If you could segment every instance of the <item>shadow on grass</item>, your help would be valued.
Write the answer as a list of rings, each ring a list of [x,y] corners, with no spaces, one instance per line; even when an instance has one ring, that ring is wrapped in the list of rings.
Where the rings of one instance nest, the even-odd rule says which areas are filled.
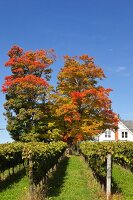
[[[101,186],[104,190],[106,193],[106,177],[100,177],[97,173],[96,175],[92,168],[90,169],[92,169],[94,178],[99,182]],[[118,187],[118,185],[113,178],[112,176],[111,183],[111,193],[114,194],[121,194],[122,192],[121,188]]]
[[[112,176],[112,194],[117,194],[117,193],[121,194],[122,192],[121,188],[119,188],[117,184],[114,180]]]
[[[68,157],[64,157],[66,158],[64,159],[60,162],[59,168],[58,166],[57,172],[56,170],[53,175],[48,181],[48,186],[47,197],[49,197],[58,196],[60,193],[65,181],[66,171],[69,160],[69,158]]]
[[[2,190],[6,190],[4,189],[8,188],[12,187],[12,184],[15,183],[19,182],[25,175],[26,174],[25,169],[22,169],[16,173],[13,174],[9,176],[4,180],[1,180],[0,183],[0,193]]]

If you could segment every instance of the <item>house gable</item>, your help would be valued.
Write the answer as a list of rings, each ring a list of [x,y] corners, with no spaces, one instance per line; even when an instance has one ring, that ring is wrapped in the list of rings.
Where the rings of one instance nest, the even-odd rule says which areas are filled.
[[[99,142],[104,141],[115,141],[115,132],[111,130],[107,129],[106,131],[98,135],[100,136],[97,136],[97,139]]]
[[[133,141],[133,132],[121,121],[119,121],[118,126],[118,140],[123,141]]]
[[[121,120],[123,121],[120,121],[123,126],[129,130],[132,135],[133,133],[133,121],[127,121]]]
[[[116,132],[112,130],[107,129],[106,131],[98,135],[96,139],[99,141],[133,141],[133,132],[130,130],[133,130],[133,129],[130,128],[130,129],[121,121],[119,121],[118,124],[118,130]]]

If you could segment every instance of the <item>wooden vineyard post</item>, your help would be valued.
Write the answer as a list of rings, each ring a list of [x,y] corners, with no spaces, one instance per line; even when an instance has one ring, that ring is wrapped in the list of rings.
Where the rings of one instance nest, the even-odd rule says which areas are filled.
[[[111,196],[111,181],[112,169],[111,158],[111,154],[108,154],[107,157],[107,170],[106,185],[106,196],[107,198],[105,199],[109,200]]]
[[[29,190],[30,200],[34,200],[34,188],[33,175],[33,164],[32,159],[30,154],[29,159]]]

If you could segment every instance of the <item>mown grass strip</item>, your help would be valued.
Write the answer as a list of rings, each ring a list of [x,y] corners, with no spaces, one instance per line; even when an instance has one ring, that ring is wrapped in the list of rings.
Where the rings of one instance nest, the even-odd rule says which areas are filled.
[[[102,200],[104,199],[100,187],[96,181],[95,180],[90,169],[88,169],[88,167],[84,161],[81,157],[73,156],[69,157],[71,158],[65,160],[60,166],[60,167],[56,173],[49,183],[49,186],[48,199],[53,200],[89,200],[87,199],[94,200]]]
[[[11,184],[0,192],[0,200],[20,200],[24,198],[22,197],[26,194],[24,193],[27,193],[28,187],[28,180],[27,176],[22,177],[24,178],[18,179],[13,183]]]
[[[122,193],[123,199],[126,200],[132,200],[133,198],[133,174],[129,171],[125,169],[119,165],[114,164],[113,167],[112,175],[113,181],[117,186],[119,189],[118,193]]]

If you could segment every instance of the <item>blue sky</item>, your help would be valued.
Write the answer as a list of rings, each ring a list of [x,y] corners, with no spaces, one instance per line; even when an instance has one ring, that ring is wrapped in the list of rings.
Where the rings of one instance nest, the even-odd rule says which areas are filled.
[[[57,62],[52,66],[53,70],[51,83],[56,86],[56,76],[63,64],[62,56],[67,54],[70,55],[75,55],[88,54],[94,57],[97,65],[103,68],[107,77],[102,83],[107,88],[112,88],[113,90],[110,96],[112,100],[112,109],[119,114],[122,119],[129,119],[133,120],[133,60],[133,0],[55,0],[8,0],[0,0],[0,68],[1,66],[0,75],[0,87],[4,81],[4,76],[9,75],[10,73],[10,69],[4,67],[4,63],[8,60],[7,53],[12,45],[16,44],[27,50],[44,49],[48,49],[52,48],[55,49],[57,56]],[[0,128],[6,129],[6,122],[3,115],[4,110],[3,108],[3,104],[5,100],[4,94],[0,93]],[[5,130],[0,130],[0,143],[10,141],[10,138],[8,134]]]

